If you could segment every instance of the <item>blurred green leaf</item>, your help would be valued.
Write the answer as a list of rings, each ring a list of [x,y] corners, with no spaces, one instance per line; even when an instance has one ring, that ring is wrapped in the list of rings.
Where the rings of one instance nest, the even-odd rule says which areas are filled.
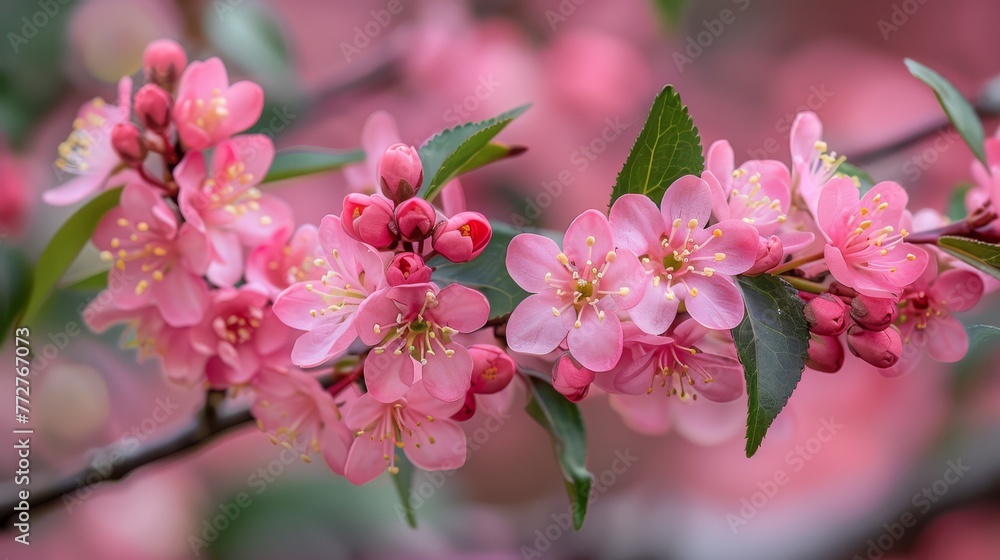
[[[1000,280],[1000,245],[993,244],[957,236],[942,236],[938,241],[938,245],[941,249],[980,270]]]
[[[838,167],[835,175],[855,179],[859,187],[862,196],[870,190],[875,184],[874,179],[863,169],[847,162],[843,162]]]
[[[548,431],[552,439],[553,448],[564,475],[566,486],[570,501],[574,526],[578,531],[582,526],[586,515],[593,477],[586,467],[586,441],[584,424],[577,405],[571,402],[558,392],[544,379],[544,374],[536,372],[525,376],[530,389],[530,399],[526,406],[527,413],[537,422]]]
[[[119,187],[102,193],[82,207],[61,226],[43,251],[36,265],[33,285],[22,323],[29,323],[36,315],[57,283],[89,240],[98,223],[106,212],[118,204],[122,189]]]
[[[397,473],[391,476],[393,484],[399,497],[400,502],[400,506],[405,514],[406,522],[412,529],[417,529],[417,517],[410,500],[411,494],[411,488],[415,472],[415,468],[404,453],[397,453],[395,461],[395,466],[399,469]]]
[[[527,148],[523,146],[509,146],[504,144],[491,142],[479,151],[454,174],[459,176],[502,159],[517,156],[525,152]]]
[[[424,199],[433,200],[447,182],[464,170],[470,169],[470,163],[477,159],[486,160],[488,156],[479,156],[480,152],[486,149],[496,152],[493,148],[488,148],[490,141],[510,123],[528,109],[529,105],[523,105],[496,117],[475,123],[468,123],[443,131],[429,139],[419,150],[424,173],[424,186],[421,190]]]
[[[808,324],[804,316],[804,304],[794,288],[785,281],[775,276],[762,275],[755,277],[737,277],[746,308],[746,314],[741,324],[732,330],[740,361],[744,367],[749,402],[746,451],[747,457],[751,457],[760,446],[768,428],[786,404],[801,377],[810,339]]]
[[[964,97],[951,83],[938,73],[914,60],[907,58],[905,63],[911,74],[929,86],[934,92],[938,100],[951,122],[975,155],[988,169],[984,148],[984,132],[982,124],[971,104]]]
[[[967,327],[967,331],[969,338],[970,346],[976,346],[985,342],[990,342],[1000,338],[1000,327],[989,325],[982,325],[974,325]]]
[[[303,176],[333,171],[348,165],[364,161],[365,154],[360,149],[339,151],[316,148],[296,148],[280,151],[276,154],[273,162],[263,181],[265,183],[283,180]]]
[[[969,183],[959,183],[954,189],[951,194],[948,207],[948,217],[953,221],[959,221],[965,218],[968,214],[965,203],[966,195],[973,186]]]
[[[667,86],[657,95],[645,124],[638,136],[622,169],[619,174],[611,196],[611,205],[623,194],[633,193],[646,195],[659,204],[665,191],[676,179],[689,174],[700,175],[705,167],[700,137],[686,106],[682,103],[679,95],[672,86]]]
[[[31,285],[31,270],[26,258],[21,252],[7,244],[0,244],[0,345],[1,347],[17,317],[27,302]]]
[[[519,232],[506,224],[492,222],[493,233],[490,242],[481,255],[467,263],[453,263],[441,257],[432,258],[429,264],[436,268],[433,279],[441,284],[456,283],[476,289],[485,295],[490,305],[490,317],[494,318],[510,313],[524,299],[529,295],[510,277],[506,267],[506,253],[510,242]]]
[[[683,22],[683,18],[688,4],[688,0],[652,0],[652,4],[665,28],[670,30],[679,28]]]
[[[94,291],[101,290],[107,287],[108,283],[108,271],[102,271],[97,273],[80,279],[67,284],[64,289],[78,291]]]

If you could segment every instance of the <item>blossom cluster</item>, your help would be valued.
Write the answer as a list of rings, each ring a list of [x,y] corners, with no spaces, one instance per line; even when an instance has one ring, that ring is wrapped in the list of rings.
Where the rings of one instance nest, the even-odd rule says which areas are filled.
[[[319,453],[332,470],[361,485],[385,471],[397,472],[397,448],[424,470],[454,469],[466,461],[465,435],[458,422],[470,419],[480,406],[493,412],[511,400],[515,367],[513,359],[495,345],[478,343],[469,335],[485,327],[490,307],[482,293],[459,284],[434,284],[432,258],[465,263],[482,253],[491,240],[492,227],[480,213],[466,211],[457,179],[445,187],[447,213],[419,196],[424,171],[417,150],[398,141],[391,118],[377,113],[366,128],[367,161],[350,171],[360,191],[347,195],[339,213],[326,216],[319,225],[296,225],[289,205],[261,188],[276,153],[266,135],[243,133],[260,118],[264,92],[253,82],[230,83],[225,66],[218,58],[188,63],[184,50],[171,40],[149,44],[143,58],[146,83],[133,93],[130,78],[122,79],[115,106],[96,98],[82,107],[68,139],[60,145],[57,166],[75,177],[45,195],[50,204],[73,204],[106,189],[122,186],[119,201],[98,223],[91,241],[120,282],[87,308],[83,317],[94,331],[125,324],[124,345],[139,348],[140,358],[155,357],[169,379],[184,385],[253,393],[252,413],[273,442],[297,451],[306,462]]]

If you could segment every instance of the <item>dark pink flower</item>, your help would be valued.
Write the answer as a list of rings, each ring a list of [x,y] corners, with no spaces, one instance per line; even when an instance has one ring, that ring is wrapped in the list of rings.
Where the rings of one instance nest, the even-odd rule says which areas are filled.
[[[483,215],[476,212],[460,212],[438,225],[433,234],[433,249],[452,262],[466,262],[479,256],[486,248],[492,236],[492,229],[489,222]]]
[[[343,208],[340,218],[343,227],[346,233],[355,239],[366,243],[379,250],[387,249],[398,241],[398,232],[395,228],[394,219],[394,207],[392,201],[381,195],[376,194],[367,196],[359,193],[350,193],[343,199]]]

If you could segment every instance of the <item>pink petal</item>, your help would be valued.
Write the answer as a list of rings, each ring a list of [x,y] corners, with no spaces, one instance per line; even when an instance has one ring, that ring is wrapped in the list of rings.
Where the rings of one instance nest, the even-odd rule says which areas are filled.
[[[387,325],[394,324],[400,311],[396,304],[389,296],[388,291],[379,291],[371,295],[362,302],[358,308],[355,320],[358,333],[362,341],[366,344],[372,346],[380,344],[387,333],[382,331],[381,325]]]
[[[467,211],[467,207],[464,189],[458,178],[456,178],[445,184],[440,194],[441,207],[445,215],[449,217],[453,216],[459,213]]]
[[[586,260],[591,259],[594,263],[602,262],[607,253],[614,249],[614,241],[608,219],[600,212],[592,209],[585,211],[575,218],[567,229],[563,243],[563,251],[571,261],[579,267],[585,266]],[[592,246],[588,242],[591,238],[595,242]]]
[[[367,393],[362,395],[351,405],[350,409],[345,418],[346,425],[353,431],[358,431],[366,429],[371,425],[379,423],[387,412],[387,407],[391,406],[377,400],[371,395]]]
[[[438,307],[432,311],[432,315],[442,324],[453,328],[462,333],[470,333],[479,329],[488,321],[490,311],[489,304],[485,296],[476,290],[457,284],[452,284],[437,293]]]
[[[622,248],[617,251],[616,260],[608,268],[600,283],[601,289],[613,291],[612,298],[621,309],[630,309],[636,306],[642,299],[646,288],[649,283],[647,275],[637,256],[629,249]],[[627,293],[622,296],[620,288],[627,288]]]
[[[713,213],[716,221],[722,221],[731,218],[731,212],[728,199],[730,194],[716,176],[710,172],[706,171],[702,175],[703,180],[709,185],[712,198],[712,203]]]
[[[731,219],[718,223],[698,234],[704,236],[706,240],[699,240],[702,248],[695,251],[692,257],[700,261],[705,265],[724,275],[735,275],[745,272],[755,263],[760,240],[760,236],[755,227],[740,220]],[[721,254],[726,256],[721,260],[717,260],[716,255]],[[722,232],[720,236],[715,236],[716,231]]]
[[[622,355],[623,337],[621,324],[617,315],[613,313],[606,313],[603,319],[599,319],[596,312],[589,310],[585,310],[579,327],[570,328],[567,338],[570,353],[582,366],[595,372],[602,372],[610,370],[617,364]]]
[[[709,446],[718,445],[732,439],[740,434],[746,426],[746,404],[742,399],[736,401],[721,403],[700,400],[696,401],[679,401],[670,410],[676,432],[690,441],[703,446]]]
[[[364,434],[355,439],[348,454],[344,470],[346,478],[352,483],[358,485],[365,484],[375,479],[385,471],[388,465],[387,461],[383,458],[385,445],[372,435]],[[390,453],[395,451],[390,449]]]
[[[983,295],[984,283],[979,275],[971,271],[959,269],[952,269],[941,274],[934,282],[930,290],[930,296],[942,306],[946,306],[949,311],[958,312],[969,310],[977,304]]]
[[[545,281],[546,274],[551,273],[558,278],[565,276],[565,268],[556,260],[556,256],[561,252],[557,244],[550,238],[540,235],[528,233],[516,235],[508,246],[506,257],[506,267],[513,280],[524,290],[534,293],[538,293],[551,289]]]
[[[401,355],[396,356],[390,348],[380,354],[370,354],[365,362],[364,372],[366,385],[370,394],[376,399],[385,403],[391,403],[403,397],[414,381],[414,361],[408,352],[404,351]]]
[[[850,178],[843,177],[831,179],[823,188],[819,196],[816,219],[820,228],[828,240],[838,242],[849,232],[845,231],[849,216],[857,213],[859,209],[859,191]]]
[[[209,293],[207,285],[203,279],[193,275],[177,267],[173,267],[165,274],[163,280],[152,282],[149,289],[156,301],[158,308],[167,324],[176,327],[191,326],[201,321],[208,307],[209,301]]]
[[[310,330],[316,328],[322,323],[329,321],[329,317],[319,316],[315,317],[309,312],[320,306],[322,301],[316,293],[305,288],[308,282],[301,282],[288,287],[278,295],[273,306],[274,313],[288,326],[301,330]]]
[[[301,335],[295,342],[291,354],[291,361],[301,367],[316,367],[345,352],[357,337],[353,322],[348,317],[341,321],[327,322]]]
[[[338,416],[331,403],[331,409],[329,413],[322,414],[324,427],[318,439],[322,454],[329,467],[336,473],[343,476],[346,470],[346,464],[349,451],[355,440],[354,436]]]
[[[627,248],[638,254],[646,254],[651,247],[659,243],[660,236],[665,230],[663,219],[659,209],[653,201],[644,195],[634,194],[625,194],[615,201],[610,211],[610,218],[615,244],[620,248]]]
[[[908,194],[899,184],[889,181],[884,181],[877,184],[863,196],[860,203],[862,207],[866,208],[870,211],[874,211],[876,207],[883,203],[887,204],[885,209],[873,214],[873,221],[877,221],[877,225],[888,225],[896,227],[901,223],[908,201]],[[872,201],[876,196],[880,196],[878,204]]]
[[[180,254],[180,261],[184,268],[193,274],[204,274],[210,265],[212,255],[207,237],[191,225],[186,223],[181,226],[176,239],[176,249]]]
[[[667,285],[664,281],[655,286],[647,282],[642,298],[638,304],[629,310],[629,316],[637,326],[645,332],[651,334],[660,334],[666,331],[675,319],[679,305],[679,299],[670,300],[666,298]]]
[[[969,342],[967,333],[962,323],[953,317],[945,315],[929,320],[927,349],[932,358],[940,362],[951,363],[960,361],[967,354],[969,347]]]
[[[225,94],[229,113],[225,126],[226,135],[232,135],[243,131],[255,124],[261,115],[264,103],[264,96],[262,88],[258,84],[248,81],[241,81],[230,86]]]
[[[512,313],[508,321],[506,337],[511,349],[518,352],[540,355],[544,355],[555,350],[567,335],[567,329],[562,318],[554,315],[552,311],[553,307],[562,307],[563,301],[551,292],[546,292],[530,296],[520,303]]]
[[[233,228],[238,234],[241,242],[245,247],[253,248],[266,243],[279,231],[291,231],[295,225],[292,210],[289,205],[277,197],[264,194],[258,201],[259,209],[247,211],[233,223]]]
[[[95,170],[94,172],[84,175],[76,176],[68,182],[43,192],[42,197],[45,203],[56,206],[64,206],[73,204],[81,201],[101,190],[107,178],[107,170]]]
[[[471,356],[465,347],[453,342],[446,345],[447,349],[455,351],[450,358],[440,349],[436,349],[434,354],[425,354],[426,364],[422,366],[422,383],[428,394],[437,399],[447,402],[457,401],[464,398],[469,389],[473,364]]]
[[[696,219],[700,228],[709,222],[712,211],[712,198],[711,189],[706,181],[694,175],[686,175],[676,180],[667,190],[663,197],[661,204],[661,212],[665,224],[671,224],[678,218],[685,224],[692,219]]]
[[[413,436],[404,433],[403,440],[405,444],[403,450],[414,465],[425,470],[454,470],[464,465],[467,457],[467,443],[465,433],[458,424],[446,418],[441,418],[434,421],[423,423],[423,430],[413,432]],[[419,436],[424,434],[428,435],[427,440]],[[431,438],[435,439],[433,443],[429,442]]]
[[[270,137],[264,134],[248,134],[233,137],[228,142],[236,152],[238,161],[244,164],[246,173],[252,177],[251,181],[255,184],[259,183],[265,176],[269,170],[273,161],[275,150],[273,143]]]
[[[735,165],[734,152],[729,142],[725,140],[721,140],[713,143],[709,148],[706,155],[706,162],[705,169],[709,172],[722,184],[730,184]]]
[[[243,272],[243,250],[237,234],[233,232],[214,230],[210,230],[210,236],[212,247],[212,261],[207,271],[207,276],[212,283],[221,287],[230,287],[234,285],[241,279]]]
[[[808,161],[815,146],[816,142],[820,140],[822,135],[822,125],[816,114],[812,112],[800,112],[793,121],[790,133],[790,147],[793,161]]]
[[[652,435],[661,435],[668,431],[670,424],[669,408],[678,404],[669,402],[667,397],[660,390],[652,394],[632,395],[622,395],[614,394],[610,395],[610,401],[611,407],[620,414],[624,422],[630,429],[643,434]]]
[[[737,359],[731,357],[713,354],[705,352],[701,352],[684,360],[694,370],[703,370],[712,377],[713,381],[707,383],[698,373],[691,373],[692,377],[695,381],[695,390],[705,398],[715,402],[727,402],[735,400],[743,394],[744,388],[744,380],[743,367]]]
[[[690,291],[685,299],[685,303],[688,313],[701,324],[712,329],[732,329],[739,325],[744,315],[744,304],[741,292],[730,277],[716,275],[711,277],[692,276],[687,281],[688,287],[698,289],[698,295],[694,296]]]

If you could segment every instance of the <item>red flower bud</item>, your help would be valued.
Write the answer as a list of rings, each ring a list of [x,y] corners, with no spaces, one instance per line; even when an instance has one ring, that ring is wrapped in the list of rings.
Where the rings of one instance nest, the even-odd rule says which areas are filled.
[[[147,149],[142,139],[138,127],[131,123],[118,123],[112,128],[111,135],[111,140],[112,146],[121,159],[123,163],[132,167],[137,167],[141,165],[145,159],[147,153]]]
[[[843,365],[845,355],[842,343],[837,336],[826,336],[813,334],[810,339],[808,350],[808,357],[806,360],[806,365],[814,370],[827,373],[835,373],[841,369]]]
[[[144,73],[148,81],[155,83],[168,91],[173,91],[176,84],[181,74],[187,65],[187,59],[184,49],[175,41],[168,39],[162,39],[151,42],[144,51],[142,59]]]
[[[343,211],[341,217],[342,225],[347,233],[353,238],[369,244],[376,249],[387,249],[397,241],[397,234],[394,230],[393,217],[393,207],[392,202],[379,194],[367,196],[359,193],[351,193],[343,200]]]
[[[399,143],[390,146],[380,158],[378,168],[378,172],[383,192],[386,196],[398,203],[413,197],[420,188],[423,177],[422,163],[417,150],[411,146]]]
[[[133,104],[136,115],[146,128],[156,131],[163,131],[169,126],[171,119],[172,98],[165,90],[154,84],[150,83],[141,87],[135,94]]]
[[[898,306],[896,300],[887,298],[878,298],[863,295],[859,295],[853,299],[850,311],[851,318],[860,326],[868,330],[881,331],[886,329],[895,322],[898,314]]]
[[[782,242],[777,236],[773,235],[768,238],[761,237],[755,263],[745,274],[751,276],[760,275],[781,263],[782,259],[784,255]]]
[[[587,396],[590,386],[594,379],[595,373],[575,363],[568,353],[562,355],[554,365],[552,373],[553,377],[552,383],[554,388],[572,402],[578,402]]]
[[[436,227],[433,238],[433,248],[445,257],[453,262],[466,262],[473,259],[481,254],[488,244],[492,236],[492,230],[489,223],[483,215],[476,212],[461,212]]]
[[[825,336],[834,336],[842,333],[848,328],[847,307],[839,297],[824,293],[812,299],[805,305],[804,312],[805,317],[809,324],[811,332]]]
[[[516,370],[516,363],[509,355],[496,346],[483,344],[474,344],[468,348],[473,362],[473,368],[471,384],[471,392],[479,394],[490,394],[498,392],[506,387],[513,378]]]
[[[902,353],[902,343],[899,331],[894,326],[881,331],[873,331],[854,325],[847,332],[847,338],[848,346],[854,355],[879,368],[889,368],[897,363]]]
[[[416,254],[409,252],[404,252],[396,255],[387,268],[386,273],[387,283],[391,286],[396,286],[408,284],[414,284],[430,282],[432,273],[432,269],[426,265],[422,257]]]
[[[474,393],[470,390],[466,395],[464,403],[461,409],[450,417],[452,418],[450,419],[461,422],[466,421],[472,418],[476,411],[477,405]]]
[[[437,213],[433,206],[425,200],[420,198],[409,198],[398,205],[395,210],[395,219],[399,233],[404,240],[416,242],[421,241],[432,235],[437,219]]]

